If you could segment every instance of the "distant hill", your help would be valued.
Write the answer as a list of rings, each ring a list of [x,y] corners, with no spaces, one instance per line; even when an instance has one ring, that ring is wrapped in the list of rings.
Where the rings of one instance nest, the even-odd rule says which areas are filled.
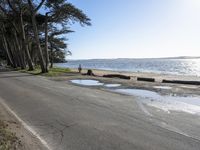
[[[197,57],[191,56],[180,56],[178,57],[172,57],[160,58],[163,59],[200,59],[200,56],[195,56]]]
[[[107,58],[103,59],[105,58],[93,59],[68,59],[68,61],[84,61],[91,60],[95,61],[108,60],[124,60],[139,59],[200,59],[200,56],[180,56],[178,57],[168,57],[154,58]]]

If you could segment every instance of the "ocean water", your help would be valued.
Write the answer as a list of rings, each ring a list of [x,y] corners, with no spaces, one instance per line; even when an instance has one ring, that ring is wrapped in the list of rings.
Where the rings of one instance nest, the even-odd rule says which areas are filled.
[[[168,59],[164,58],[166,59],[102,59],[82,60],[70,60],[66,63],[59,63],[54,65],[61,67],[78,68],[78,65],[81,64],[82,68],[93,69],[99,69],[117,71],[139,72],[149,72],[166,74],[187,75],[200,76],[200,58],[194,59]]]

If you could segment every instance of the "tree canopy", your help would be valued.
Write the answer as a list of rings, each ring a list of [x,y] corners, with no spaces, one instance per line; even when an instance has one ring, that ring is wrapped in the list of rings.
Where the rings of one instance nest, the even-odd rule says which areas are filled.
[[[7,64],[15,68],[20,66],[23,70],[27,67],[32,71],[36,65],[40,65],[42,72],[48,72],[49,65],[52,67],[54,62],[61,62],[65,61],[65,56],[71,54],[67,47],[67,41],[66,34],[73,32],[75,32],[70,29],[70,25],[76,22],[83,26],[91,26],[91,21],[89,17],[81,10],[77,8],[66,0],[0,0],[0,41],[0,60],[6,60]]]

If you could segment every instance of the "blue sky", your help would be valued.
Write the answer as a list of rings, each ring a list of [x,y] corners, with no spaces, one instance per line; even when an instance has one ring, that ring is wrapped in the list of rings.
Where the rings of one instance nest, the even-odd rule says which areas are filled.
[[[186,56],[200,56],[200,0],[68,0],[73,4],[84,11],[92,20],[92,26],[83,28],[76,24],[71,27],[77,32],[68,35],[69,50],[71,50],[73,54],[69,59],[81,59],[104,58],[144,58],[163,57]]]

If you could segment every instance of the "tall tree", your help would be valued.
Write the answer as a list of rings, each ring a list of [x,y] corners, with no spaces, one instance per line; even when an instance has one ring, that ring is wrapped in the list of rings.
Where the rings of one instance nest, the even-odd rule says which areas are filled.
[[[51,58],[51,65],[53,62],[53,55],[55,59],[60,61],[64,59],[64,55],[71,54],[67,49],[66,38],[62,38],[68,33],[73,32],[68,28],[72,23],[79,22],[81,26],[87,25],[91,25],[90,20],[81,10],[77,8],[66,0],[0,0],[0,25],[4,28],[0,28],[0,49],[4,51],[4,52],[0,54],[6,54],[6,57],[10,65],[14,67],[20,67],[24,69],[28,63],[29,70],[33,70],[34,66],[33,61],[34,59],[35,65],[40,64],[42,72],[48,72],[49,62],[49,58]],[[53,52],[51,54],[49,57],[49,52]]]
[[[21,68],[25,68],[25,64],[23,60],[22,54],[24,50],[26,54],[27,63],[28,61],[29,70],[33,70],[34,69],[32,59],[31,61],[30,53],[28,48],[26,38],[27,40],[24,29],[24,25],[23,16],[27,9],[26,4],[25,6],[22,0],[4,0],[4,2],[0,3],[0,7],[2,11],[7,18],[7,22],[9,22],[14,27],[10,27],[11,30],[14,29],[13,31],[14,35],[13,36],[15,39],[16,46],[19,54],[20,59],[23,63],[21,63]],[[20,46],[19,38],[21,38],[22,42],[22,45]],[[20,36],[17,35],[21,34],[20,35]]]
[[[38,6],[36,7],[31,0],[28,0],[29,8],[30,10],[32,23],[34,35],[36,44],[38,51],[39,58],[40,62],[40,66],[41,66],[42,73],[48,72],[48,69],[46,67],[42,51],[39,38],[37,25],[36,18],[36,14],[38,11],[42,6],[44,4],[45,0],[42,0]]]

